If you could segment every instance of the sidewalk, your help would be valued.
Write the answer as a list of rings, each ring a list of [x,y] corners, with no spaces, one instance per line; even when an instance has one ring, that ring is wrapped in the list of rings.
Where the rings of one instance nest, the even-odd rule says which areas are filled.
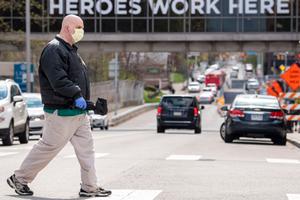
[[[293,144],[299,148],[300,148],[300,133],[294,132],[295,133],[291,133],[287,134],[287,141]]]

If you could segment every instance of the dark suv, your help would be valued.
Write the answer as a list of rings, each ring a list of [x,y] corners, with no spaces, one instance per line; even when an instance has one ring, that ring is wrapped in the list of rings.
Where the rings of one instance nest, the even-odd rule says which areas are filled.
[[[239,137],[267,138],[270,138],[275,144],[284,145],[286,144],[286,125],[285,114],[276,98],[272,96],[260,95],[238,95],[230,107],[225,106],[220,109],[223,111],[227,111],[225,121],[222,125],[220,130],[221,136],[226,143],[230,143],[235,139],[239,139]]]
[[[195,133],[201,133],[201,112],[200,110],[204,109],[204,105],[200,107],[196,97],[187,95],[177,96],[179,95],[168,95],[162,97],[161,101],[157,110],[157,133],[164,133],[166,129],[191,129],[195,130]]]

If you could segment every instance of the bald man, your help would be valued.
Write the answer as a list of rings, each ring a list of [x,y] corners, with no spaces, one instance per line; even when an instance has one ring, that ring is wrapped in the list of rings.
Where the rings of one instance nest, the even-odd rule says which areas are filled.
[[[33,148],[23,162],[20,167],[12,176],[7,179],[9,186],[14,189],[17,194],[22,195],[33,195],[33,191],[28,187],[28,183],[31,183],[37,175],[60,151],[70,141],[73,146],[81,168],[81,188],[79,194],[82,197],[105,197],[111,195],[111,191],[103,189],[97,185],[97,181],[94,158],[94,146],[89,119],[86,113],[87,101],[90,97],[90,84],[86,65],[77,52],[77,46],[74,44],[78,42],[84,37],[84,24],[80,17],[73,15],[68,15],[63,20],[60,33],[45,47],[41,55],[39,70],[40,87],[45,114],[46,119],[44,125],[42,137],[38,143]]]

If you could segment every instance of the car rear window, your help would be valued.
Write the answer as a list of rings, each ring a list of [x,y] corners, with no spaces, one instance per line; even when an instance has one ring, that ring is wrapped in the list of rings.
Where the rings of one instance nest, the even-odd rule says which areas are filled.
[[[192,107],[194,106],[194,102],[192,97],[164,97],[162,101],[162,105],[165,107]]]
[[[5,84],[0,84],[0,100],[5,99],[7,97],[8,93],[7,88]]]
[[[251,98],[247,97],[249,98],[237,98],[234,103],[233,106],[234,107],[241,107],[243,108],[252,107],[266,108],[270,108],[279,109],[280,107],[278,101],[276,99],[262,98]]]

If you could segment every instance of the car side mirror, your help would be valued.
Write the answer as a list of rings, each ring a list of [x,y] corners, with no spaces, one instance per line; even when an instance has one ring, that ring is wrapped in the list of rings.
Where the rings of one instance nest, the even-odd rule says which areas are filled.
[[[228,106],[223,106],[222,108],[221,106],[221,111],[226,111],[227,113],[228,109],[229,111]]]
[[[201,110],[204,110],[205,108],[205,106],[201,106]]]
[[[14,96],[13,99],[14,104],[15,103],[24,101],[23,100],[23,97],[19,95],[18,96]]]

